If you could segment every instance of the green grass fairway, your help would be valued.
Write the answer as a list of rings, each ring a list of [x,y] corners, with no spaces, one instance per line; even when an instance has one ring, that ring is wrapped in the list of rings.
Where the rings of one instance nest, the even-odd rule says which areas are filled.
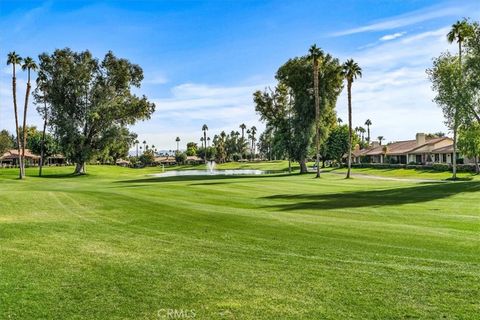
[[[168,316],[169,308],[187,317],[178,319],[221,319],[480,319],[480,179],[474,177],[471,181],[419,183],[356,178],[346,181],[341,174],[327,173],[319,180],[310,175],[225,176],[160,178],[147,176],[160,168],[138,169],[88,166],[88,176],[74,177],[68,175],[72,168],[47,168],[45,178],[34,177],[36,170],[29,170],[27,181],[16,180],[17,170],[0,169],[0,319],[176,319]],[[286,171],[285,161],[267,164],[246,164],[242,166]]]

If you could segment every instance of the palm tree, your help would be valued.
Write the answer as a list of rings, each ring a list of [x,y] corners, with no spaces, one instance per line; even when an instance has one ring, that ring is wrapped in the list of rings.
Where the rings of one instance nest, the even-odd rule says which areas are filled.
[[[143,148],[145,151],[146,149],[146,142],[145,139],[142,143],[144,147]]]
[[[340,125],[343,121],[339,116],[337,119],[338,124]]]
[[[22,156],[22,163],[23,167],[21,171],[24,177],[25,174],[25,150],[27,138],[27,132],[26,121],[27,115],[28,103],[31,87],[31,70],[35,71],[37,68],[35,61],[30,57],[28,57],[23,60],[22,70],[27,70],[27,82],[25,100],[23,118],[23,134],[22,153],[21,158]]]
[[[239,127],[240,128],[242,132],[241,137],[242,135],[242,141],[244,138],[244,132],[247,127],[243,122]]]
[[[205,163],[207,163],[207,156],[206,141],[207,143],[206,132],[208,131],[208,127],[205,123],[202,127],[203,135],[204,135],[203,139],[205,142]]]
[[[180,138],[178,137],[177,136],[175,140],[177,144],[177,152],[179,152],[179,146]]]
[[[447,35],[447,39],[449,43],[453,43],[455,40],[458,44],[458,48],[459,60],[458,58],[460,72],[462,72],[462,44],[466,38],[470,36],[472,31],[471,27],[466,19],[454,23],[451,29]],[[453,139],[453,149],[452,170],[453,174],[451,179],[456,179],[457,166],[456,162],[457,154],[457,144],[458,114],[458,110],[455,110],[454,114],[453,129],[454,138]],[[460,74],[460,78],[462,79],[462,74]]]
[[[210,147],[210,143],[211,139],[210,137],[207,137],[207,143],[208,141],[207,147],[209,148]]]
[[[134,142],[136,146],[136,155],[137,159],[139,155],[138,149],[139,151],[139,145],[138,147],[139,143],[139,140],[138,139],[134,141]]]
[[[320,160],[320,155],[319,132],[319,97],[318,60],[322,53],[322,52],[315,44],[310,47],[309,52],[311,59],[312,57],[313,71],[314,94],[315,106],[315,133],[316,155],[316,164],[317,172],[316,177],[319,178],[320,176],[320,168],[319,164]]]
[[[258,129],[254,126],[252,126],[250,130],[252,139],[252,160],[254,159],[255,155],[255,139],[256,141],[255,137],[257,130]]]
[[[347,82],[348,107],[348,116],[349,132],[348,153],[348,157],[347,162],[348,166],[346,178],[350,178],[351,168],[352,139],[352,95],[351,90],[353,82],[356,78],[362,76],[362,70],[358,64],[351,58],[344,63],[343,68],[343,74]]]
[[[383,136],[378,136],[377,138],[379,142],[380,145],[382,145],[382,141],[385,140]]]
[[[361,127],[359,127],[359,132],[361,135],[361,139],[363,144],[365,140],[364,137],[364,133],[366,132],[365,128]]]
[[[365,123],[365,124],[367,127],[367,141],[369,144],[371,140],[370,139],[370,127],[372,124],[371,120],[369,119],[367,119]]]
[[[17,147],[18,155],[18,159],[20,167],[19,178],[23,180],[23,174],[22,170],[23,166],[22,159],[20,153],[21,147],[19,131],[18,118],[18,113],[16,95],[16,64],[21,65],[22,59],[15,51],[8,53],[7,64],[8,65],[12,64],[13,71],[12,76],[12,87],[13,95],[14,113],[15,117],[16,135]]]

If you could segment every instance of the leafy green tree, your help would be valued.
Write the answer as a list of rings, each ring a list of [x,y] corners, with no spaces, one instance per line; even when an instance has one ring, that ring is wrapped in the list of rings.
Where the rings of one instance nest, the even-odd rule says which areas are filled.
[[[294,158],[291,146],[292,144],[292,130],[291,126],[292,102],[291,96],[289,95],[288,88],[285,84],[279,83],[274,91],[269,88],[263,91],[256,91],[253,96],[254,96],[255,109],[260,116],[260,120],[266,123],[266,132],[269,131],[273,138],[264,141],[260,140],[262,152],[265,152],[265,148],[267,147],[264,142],[271,139],[271,151],[276,157],[281,158],[287,157],[289,161]]]
[[[155,163],[155,158],[154,151],[152,150],[145,150],[141,156],[139,158],[139,162],[140,162],[142,166],[150,166]]]
[[[28,138],[26,147],[33,153],[36,154],[41,155],[43,151],[43,156],[44,160],[49,157],[60,152],[60,148],[58,142],[53,135],[46,133],[44,134],[36,129],[34,130],[28,130]]]
[[[433,67],[427,70],[430,80],[432,83],[432,88],[436,93],[434,100],[442,109],[444,116],[446,125],[454,132],[453,144],[454,150],[454,154],[452,162],[452,166],[453,172],[452,179],[456,179],[457,129],[460,119],[468,118],[468,110],[466,107],[470,102],[471,97],[462,78],[461,67],[458,63],[459,58],[448,53],[444,53],[434,60]]]
[[[101,150],[98,156],[99,160],[103,163],[111,163],[115,164],[117,160],[124,159],[128,157],[129,150],[131,145],[133,144],[137,137],[137,134],[129,131],[127,127],[121,126],[113,126],[104,132],[103,138],[101,142],[102,144],[99,149]]]
[[[476,121],[480,124],[480,99],[479,95],[480,91],[480,26],[478,22],[470,23],[470,30],[469,35],[465,40],[464,45],[466,54],[464,66],[463,70],[464,72],[463,76],[469,96],[471,97],[470,102],[467,106],[468,114],[466,120],[467,122]]]
[[[112,52],[108,52],[102,61],[93,58],[89,50],[78,53],[68,49],[57,50],[52,54],[45,53],[40,55],[39,74],[45,81],[45,99],[50,104],[49,123],[53,129],[56,136],[60,137],[60,144],[63,152],[67,159],[76,163],[75,174],[85,173],[85,163],[97,154],[101,153],[106,145],[103,140],[108,138],[108,131],[114,127],[131,125],[140,120],[149,119],[155,108],[154,104],[148,101],[145,96],[139,97],[131,92],[131,87],[139,87],[143,78],[143,72],[140,66],[131,63],[125,59],[117,58]]]
[[[458,65],[457,72],[459,73],[457,81],[460,83],[458,85],[461,91],[464,91],[462,69],[463,69],[462,62],[462,45],[466,38],[472,35],[472,31],[471,27],[465,19],[454,24],[453,24],[450,31],[448,32],[447,37],[448,42],[452,43],[456,41],[458,44],[458,57],[457,61]],[[457,168],[456,164],[457,152],[457,132],[460,120],[460,108],[465,106],[459,106],[455,108],[453,118],[453,131],[454,135],[453,140],[453,157],[452,162],[453,168],[453,179],[456,179],[456,174]]]
[[[328,138],[322,147],[325,151],[324,153],[327,159],[335,160],[337,163],[341,163],[344,155],[348,154],[349,149],[350,139],[349,129],[348,125],[341,125],[339,126],[335,126],[331,131]],[[354,134],[353,137],[352,142],[356,144],[359,140],[358,135]]]
[[[466,126],[460,127],[458,143],[458,147],[461,153],[467,157],[473,159],[475,163],[476,173],[480,173],[479,161],[480,153],[480,124],[476,123]]]
[[[343,75],[347,82],[348,109],[348,113],[349,143],[347,165],[348,169],[347,170],[346,179],[350,178],[351,170],[351,163],[352,141],[353,136],[352,131],[352,95],[351,90],[353,82],[356,78],[362,76],[362,70],[358,64],[351,58],[344,63],[343,68]]]
[[[17,149],[19,157],[18,156],[19,164],[19,179],[23,179],[24,175],[23,170],[24,168],[22,158],[20,155],[21,153],[21,147],[19,127],[18,116],[17,100],[16,91],[16,64],[20,65],[23,59],[14,51],[8,54],[7,61],[7,65],[12,65],[12,91],[14,111],[15,121]]]
[[[276,77],[279,82],[285,84],[289,89],[292,100],[292,111],[290,117],[292,135],[291,144],[292,152],[294,159],[300,163],[300,170],[302,174],[307,172],[306,162],[312,144],[312,140],[315,135],[315,109],[314,100],[311,93],[313,92],[313,80],[311,76],[312,62],[308,56],[304,56],[291,59],[281,66],[277,72]],[[327,139],[330,130],[336,125],[337,119],[335,108],[336,102],[343,86],[343,78],[341,72],[341,65],[337,59],[328,54],[324,54],[318,65],[319,70],[318,74],[319,80],[320,112],[319,129],[320,145]]]
[[[7,151],[11,149],[15,146],[15,137],[12,135],[6,130],[1,130],[0,133],[0,156]]]
[[[175,159],[178,165],[179,164],[183,164],[185,163],[187,158],[187,154],[184,152],[179,152],[179,151],[175,153]]]
[[[196,156],[197,154],[198,145],[194,142],[190,142],[188,143],[187,144],[187,150],[186,152],[187,156]]]

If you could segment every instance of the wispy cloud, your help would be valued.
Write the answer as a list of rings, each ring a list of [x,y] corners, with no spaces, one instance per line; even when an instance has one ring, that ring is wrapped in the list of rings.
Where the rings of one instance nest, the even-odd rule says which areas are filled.
[[[378,40],[383,41],[388,41],[396,39],[401,37],[407,33],[405,32],[396,32],[398,33],[388,34],[383,36]]]
[[[157,106],[157,110],[154,116],[154,121],[141,123],[135,126],[135,130],[141,138],[163,147],[175,149],[175,137],[180,136],[182,142],[197,141],[201,135],[202,124],[206,123],[209,127],[209,136],[225,131],[238,130],[239,124],[244,123],[248,126],[257,126],[261,131],[263,127],[254,111],[252,94],[255,90],[264,89],[268,84],[263,83],[254,85],[232,86],[223,86],[195,83],[184,83],[170,89],[171,97],[153,99]]]
[[[374,124],[371,129],[373,138],[380,134],[388,140],[412,139],[416,132],[425,132],[448,131],[443,124],[443,117],[440,109],[432,101],[434,94],[431,89],[431,85],[424,70],[431,66],[431,59],[451,47],[444,37],[449,27],[445,27],[398,39],[398,41],[390,41],[380,42],[373,47],[367,48],[358,52],[355,58],[363,69],[363,77],[353,85],[354,126],[363,126],[366,119],[371,119]],[[337,105],[339,116],[343,118],[347,118],[345,93],[342,94]]]
[[[437,6],[415,11],[405,14],[396,16],[383,20],[362,26],[338,32],[331,34],[334,36],[342,36],[366,32],[371,32],[389,30],[397,28],[404,27],[435,19],[454,16],[457,17],[466,12],[465,8],[457,5],[457,6],[448,6],[439,7]]]
[[[143,82],[143,84],[147,84],[156,85],[164,84],[168,83],[168,78],[165,76],[161,74],[154,74],[156,75],[148,76]]]

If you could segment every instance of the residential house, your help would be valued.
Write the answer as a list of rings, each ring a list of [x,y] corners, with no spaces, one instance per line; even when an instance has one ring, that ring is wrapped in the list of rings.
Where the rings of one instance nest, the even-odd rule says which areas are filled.
[[[423,133],[416,133],[416,140],[410,140],[394,142],[385,145],[381,145],[377,142],[372,143],[371,147],[364,149],[357,149],[353,151],[353,163],[372,163],[413,164],[431,164],[436,163],[451,164],[453,157],[453,140],[448,137],[441,137],[429,138]]]

